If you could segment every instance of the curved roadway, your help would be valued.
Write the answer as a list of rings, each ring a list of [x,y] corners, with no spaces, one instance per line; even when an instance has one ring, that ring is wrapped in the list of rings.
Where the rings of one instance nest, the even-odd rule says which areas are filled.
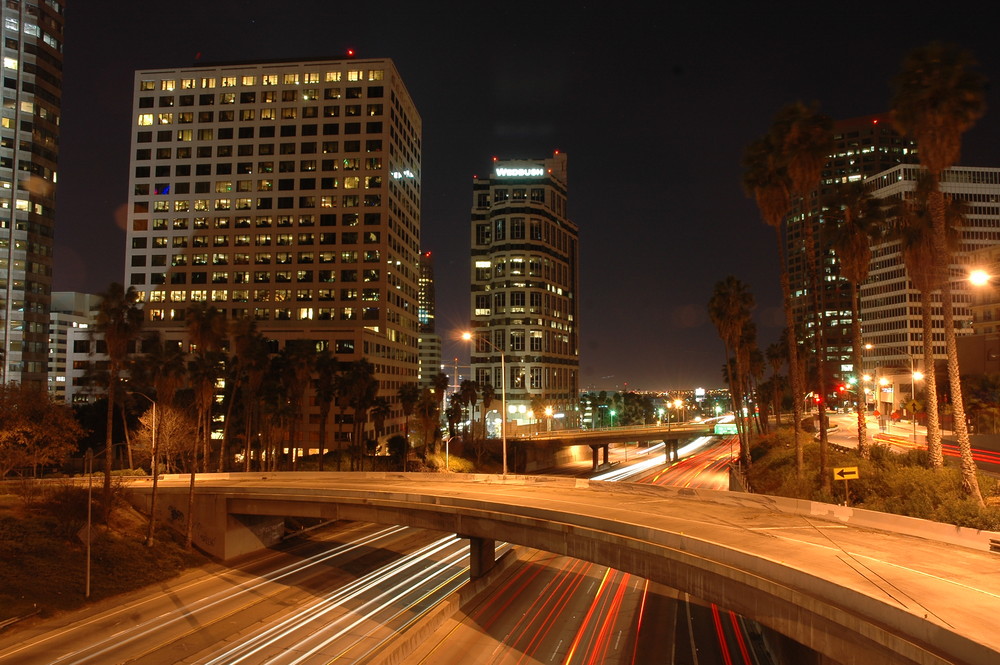
[[[997,554],[916,537],[856,526],[848,521],[851,509],[800,502],[804,512],[786,512],[795,502],[757,495],[548,478],[416,474],[278,473],[202,477],[197,493],[236,514],[319,516],[426,527],[478,538],[503,540],[580,558],[657,581],[762,622],[845,665],[877,662],[994,664],[1000,661],[1000,559]],[[160,483],[163,495],[186,493],[186,479]]]

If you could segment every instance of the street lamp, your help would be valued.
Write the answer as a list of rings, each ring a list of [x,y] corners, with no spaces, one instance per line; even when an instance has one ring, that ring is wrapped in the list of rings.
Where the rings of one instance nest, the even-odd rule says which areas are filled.
[[[152,481],[152,490],[150,500],[150,513],[145,542],[145,546],[149,547],[153,545],[153,537],[155,518],[155,507],[157,492],[158,470],[158,463],[157,456],[158,452],[156,434],[157,427],[156,408],[156,402],[146,394],[138,391],[131,390],[130,393],[143,397],[151,403],[152,407],[151,463]]]
[[[508,472],[507,455],[506,432],[507,407],[506,396],[506,384],[505,355],[503,351],[497,347],[485,336],[481,336],[477,338],[485,343],[500,354],[501,374],[501,411],[502,417],[501,424],[502,456],[502,474],[505,478]],[[470,332],[463,332],[460,337],[465,341],[470,341],[474,338]]]

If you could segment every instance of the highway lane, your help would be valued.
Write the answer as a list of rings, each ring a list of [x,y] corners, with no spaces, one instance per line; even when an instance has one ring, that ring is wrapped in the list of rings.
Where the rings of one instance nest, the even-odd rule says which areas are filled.
[[[351,524],[312,534],[308,541],[205,575],[195,575],[136,594],[100,612],[81,611],[19,630],[0,639],[0,663],[34,664],[133,663],[325,663],[334,658],[357,661],[373,653],[468,579],[468,543],[454,536],[401,527]]]
[[[508,579],[478,595],[453,622],[439,630],[403,662],[407,664],[467,663],[470,652],[477,654],[476,664],[505,665],[532,663],[562,663],[568,665],[632,665],[640,663],[751,665],[770,662],[762,652],[756,626],[746,627],[742,618],[715,606],[706,605],[666,587],[617,570],[550,553],[531,551],[511,571]],[[731,454],[730,442],[706,437],[682,449],[682,459],[667,467],[662,444],[630,451],[631,465],[621,465],[594,478],[720,488],[728,487],[727,465]]]

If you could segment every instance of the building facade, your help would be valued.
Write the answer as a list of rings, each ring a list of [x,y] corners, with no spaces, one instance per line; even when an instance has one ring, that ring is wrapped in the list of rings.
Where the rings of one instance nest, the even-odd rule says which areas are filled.
[[[93,369],[107,371],[107,359],[102,337],[94,337],[93,330],[101,300],[97,295],[73,292],[53,292],[50,317],[48,374],[48,390],[53,399],[68,404],[77,404],[95,401],[100,396],[106,394],[106,385],[91,385],[87,380],[88,373]]]
[[[865,370],[869,375],[889,378],[891,385],[883,386],[879,400],[883,407],[897,405],[914,392],[910,378],[911,368],[926,373],[928,368],[923,367],[923,334],[919,291],[910,283],[898,240],[890,240],[873,245],[869,278],[861,290],[864,342],[872,348],[865,352]],[[968,280],[969,267],[982,259],[983,254],[1000,243],[1000,168],[966,167],[957,166],[944,171],[940,187],[948,197],[963,203],[965,218],[959,228],[958,248],[953,254],[950,275],[956,333],[964,336],[973,332],[973,309],[975,290]],[[913,197],[921,167],[914,165],[901,165],[868,179],[865,184],[872,194],[890,204]],[[936,360],[947,359],[940,293],[932,293],[932,310],[933,352]]]
[[[442,356],[442,345],[441,338],[436,331],[436,306],[434,282],[434,266],[432,252],[425,251],[420,255],[419,300],[418,316],[419,326],[419,359],[418,384],[420,388],[433,388],[435,376],[441,372]]]
[[[186,308],[201,302],[224,311],[228,320],[251,319],[276,351],[289,339],[306,339],[347,363],[364,357],[374,365],[381,395],[393,403],[385,432],[399,431],[402,421],[397,395],[398,386],[417,380],[421,143],[421,119],[395,66],[389,59],[332,59],[208,65],[188,68],[137,71],[135,77],[126,269],[126,283],[140,291],[148,328],[161,332],[166,338],[183,339]],[[306,435],[318,436],[313,425]]]
[[[45,388],[48,357],[48,341],[60,115],[64,16],[65,3],[61,0],[8,0],[2,6],[3,54],[3,108],[0,117],[0,321],[2,330],[0,344],[1,380],[28,383]]]
[[[471,357],[472,376],[478,383],[493,385],[500,403],[501,392],[506,388],[509,419],[522,423],[543,418],[532,410],[551,407],[556,417],[575,423],[578,415],[578,385],[579,363],[578,336],[578,230],[567,214],[567,156],[557,152],[551,158],[535,160],[493,160],[490,176],[474,178],[471,232],[471,300],[473,347]]]
[[[837,223],[836,216],[830,208],[840,189],[861,185],[865,179],[899,164],[916,162],[915,144],[899,135],[892,127],[887,113],[837,121],[833,123],[832,151],[823,169],[821,181],[809,200],[809,217],[804,217],[802,208],[788,220],[787,232],[789,281],[792,292],[792,302],[796,323],[803,333],[807,354],[813,356],[816,307],[805,246],[807,233],[803,223],[809,223],[816,243],[818,279],[823,324],[824,350],[830,385],[848,380],[854,373],[852,353],[852,331],[853,319],[850,286],[840,275],[839,261],[832,246],[831,226]]]

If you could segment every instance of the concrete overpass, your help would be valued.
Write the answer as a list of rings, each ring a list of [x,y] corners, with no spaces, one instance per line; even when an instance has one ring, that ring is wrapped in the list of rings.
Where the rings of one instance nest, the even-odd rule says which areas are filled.
[[[1000,556],[1000,534],[978,533],[946,525],[823,504],[758,495],[545,477],[506,477],[451,474],[287,473],[200,475],[196,492],[196,543],[223,560],[272,544],[282,533],[282,517],[293,516],[400,524],[459,534],[471,539],[474,574],[491,566],[494,539],[576,557],[659,582],[754,619],[844,665],[895,663],[996,665],[1000,660]],[[162,519],[182,528],[187,507],[187,476],[161,480],[157,505]],[[149,500],[147,481],[132,484],[129,494],[141,506]]]
[[[602,453],[604,465],[609,462],[609,444],[614,443],[663,441],[666,445],[666,455],[668,462],[676,459],[679,442],[700,436],[711,435],[714,429],[714,423],[693,422],[670,425],[654,425],[632,426],[590,429],[555,430],[508,437],[508,444],[519,446],[526,451],[541,446],[557,448],[581,445],[588,445],[592,452],[592,466],[595,470],[600,466]],[[535,466],[544,467],[544,463]]]

